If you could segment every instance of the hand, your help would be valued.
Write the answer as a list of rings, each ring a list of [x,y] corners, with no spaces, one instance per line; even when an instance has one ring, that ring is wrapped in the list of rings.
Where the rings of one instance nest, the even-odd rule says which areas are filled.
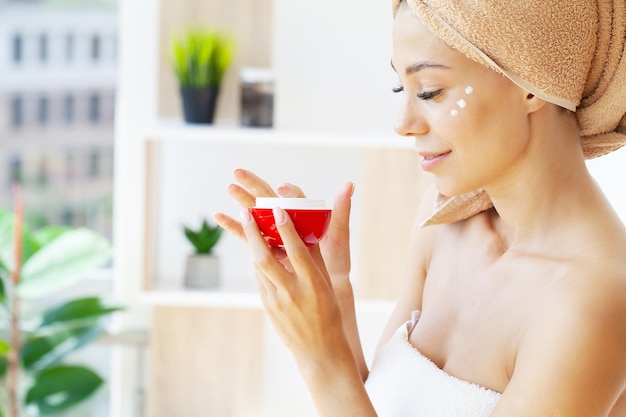
[[[282,261],[276,257],[260,233],[257,226],[246,209],[241,210],[242,228],[249,247],[252,251],[260,295],[265,308],[277,332],[299,363],[327,363],[339,349],[349,353],[349,349],[343,329],[340,309],[331,284],[328,272],[321,261],[321,255],[317,247],[307,247],[299,237],[287,213],[279,208],[275,208],[274,213],[278,230],[282,238],[286,255],[290,260],[291,268],[286,268]]]
[[[334,287],[339,288],[348,281],[351,265],[350,259],[349,224],[351,205],[351,200],[354,190],[354,184],[349,182],[342,187],[335,198],[333,206],[333,212],[328,230],[319,245]],[[251,172],[243,169],[235,169],[234,174],[235,180],[240,184],[230,184],[227,189],[228,193],[244,208],[253,207],[257,197],[305,197],[304,192],[297,186],[285,183],[277,187],[276,191],[266,182]],[[246,239],[241,223],[231,217],[221,213],[215,213],[215,221],[226,230],[245,241]],[[281,252],[276,250],[275,255],[281,259]]]

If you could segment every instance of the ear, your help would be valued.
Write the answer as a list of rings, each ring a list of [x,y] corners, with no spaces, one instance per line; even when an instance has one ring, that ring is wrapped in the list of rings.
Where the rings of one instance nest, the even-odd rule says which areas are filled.
[[[526,96],[524,100],[524,103],[528,114],[535,112],[541,109],[546,103],[545,101],[537,97],[531,93],[525,92]]]

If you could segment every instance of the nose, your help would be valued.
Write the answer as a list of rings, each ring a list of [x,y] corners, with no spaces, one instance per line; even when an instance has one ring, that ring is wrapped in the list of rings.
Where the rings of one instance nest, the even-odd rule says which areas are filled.
[[[394,127],[395,132],[400,136],[409,137],[413,137],[426,134],[429,130],[429,126],[423,114],[418,108],[418,103],[412,103],[411,100],[405,100],[400,109]]]

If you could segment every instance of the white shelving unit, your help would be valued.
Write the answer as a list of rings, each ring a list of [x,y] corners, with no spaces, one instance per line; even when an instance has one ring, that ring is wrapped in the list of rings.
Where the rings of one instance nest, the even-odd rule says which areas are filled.
[[[264,416],[312,416],[316,414],[293,366],[265,318],[254,280],[250,256],[241,242],[227,234],[215,250],[223,261],[223,286],[217,291],[192,291],[182,288],[183,261],[190,249],[178,227],[218,210],[235,216],[240,209],[225,192],[235,167],[249,168],[274,185],[286,181],[300,185],[310,196],[331,200],[345,180],[357,183],[352,216],[353,277],[357,286],[365,275],[379,279],[382,272],[372,265],[379,256],[391,265],[382,273],[391,276],[368,294],[384,295],[405,255],[394,248],[401,245],[421,188],[413,186],[412,141],[396,137],[391,128],[394,112],[389,65],[390,5],[375,2],[358,5],[325,0],[307,6],[307,13],[301,13],[301,3],[284,0],[212,0],[204,3],[187,0],[137,0],[121,3],[120,70],[116,128],[115,239],[116,288],[121,302],[132,307],[120,324],[121,330],[141,325],[150,327],[151,376],[148,397],[150,417],[210,415]],[[272,65],[276,76],[274,129],[242,128],[235,124],[234,97],[238,90],[237,72],[230,74],[223,89],[224,108],[213,126],[188,126],[176,118],[178,96],[165,58],[168,26],[188,20],[210,20],[220,16],[255,42],[242,45],[241,65]],[[134,368],[133,359],[121,354],[112,414],[121,417],[137,417],[129,389],[134,383],[125,370]],[[362,332],[371,347],[393,304],[392,300],[359,299],[357,307],[365,316]],[[404,211],[379,221],[387,206],[399,204]],[[380,232],[389,234],[379,241],[370,237]],[[285,401],[281,386],[289,390],[289,401]],[[266,18],[270,27],[261,27]]]
[[[252,128],[233,125],[189,125],[178,119],[161,119],[146,129],[143,135],[147,142],[208,142],[224,144],[249,145],[288,146],[312,146],[329,148],[329,151],[336,147],[373,148],[412,149],[414,145],[413,140],[400,138],[390,128],[386,130],[368,130],[360,131],[353,129],[344,129],[330,130],[263,128]]]

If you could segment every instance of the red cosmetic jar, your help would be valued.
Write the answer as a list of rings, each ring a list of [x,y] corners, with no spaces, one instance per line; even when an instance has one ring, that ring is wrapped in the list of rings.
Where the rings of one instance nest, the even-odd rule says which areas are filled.
[[[248,209],[251,215],[255,220],[262,234],[270,246],[275,247],[284,246],[276,226],[272,210],[273,207],[281,207],[290,217],[296,230],[303,241],[308,246],[313,245],[318,243],[324,235],[328,228],[330,222],[332,210],[326,208],[324,200],[300,198],[257,198],[256,206]]]

